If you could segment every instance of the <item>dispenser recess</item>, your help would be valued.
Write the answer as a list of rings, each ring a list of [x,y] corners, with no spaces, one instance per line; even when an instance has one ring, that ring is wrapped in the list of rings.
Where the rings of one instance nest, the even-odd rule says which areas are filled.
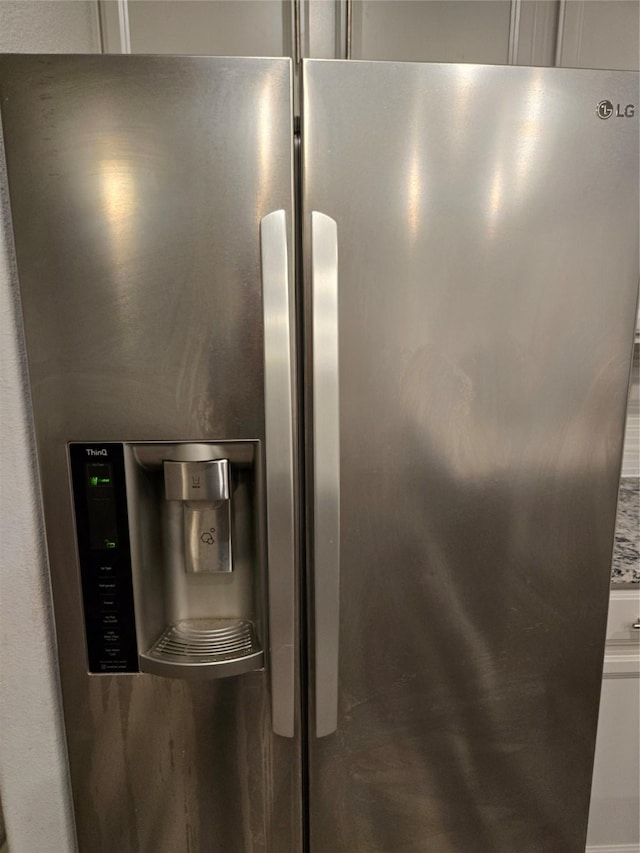
[[[154,674],[182,678],[216,678],[252,671],[264,666],[264,561],[261,544],[258,463],[259,443],[250,441],[209,443],[139,443],[126,445],[127,483],[132,549],[133,580],[140,670]]]

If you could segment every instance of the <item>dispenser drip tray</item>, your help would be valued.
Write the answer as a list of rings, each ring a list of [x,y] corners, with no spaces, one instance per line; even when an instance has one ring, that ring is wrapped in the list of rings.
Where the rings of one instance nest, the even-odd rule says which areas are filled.
[[[259,644],[253,623],[245,620],[223,619],[189,619],[180,621],[166,629],[148,652],[140,655],[140,669],[145,672],[172,677],[203,678],[215,678],[239,674],[263,668],[264,654]]]

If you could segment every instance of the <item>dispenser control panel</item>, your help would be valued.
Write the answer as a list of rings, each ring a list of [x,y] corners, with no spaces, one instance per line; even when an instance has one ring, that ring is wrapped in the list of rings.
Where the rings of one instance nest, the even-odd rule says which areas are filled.
[[[69,449],[74,501],[77,543],[81,575],[89,672],[102,674],[138,672],[138,659],[135,624],[123,446],[119,443],[90,444],[70,443]]]

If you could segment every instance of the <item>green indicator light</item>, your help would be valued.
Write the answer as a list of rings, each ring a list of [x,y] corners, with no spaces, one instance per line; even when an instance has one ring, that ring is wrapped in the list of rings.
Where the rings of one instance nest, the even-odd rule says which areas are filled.
[[[105,540],[105,545],[107,549],[115,549],[116,547],[116,543],[114,540],[106,539]]]
[[[112,479],[112,466],[107,463],[88,463],[86,466],[86,472],[88,485],[92,488],[112,488],[113,484]]]

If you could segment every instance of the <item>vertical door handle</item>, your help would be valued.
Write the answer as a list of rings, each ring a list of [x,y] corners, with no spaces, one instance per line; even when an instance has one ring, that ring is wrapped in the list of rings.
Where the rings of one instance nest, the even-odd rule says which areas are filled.
[[[265,216],[260,224],[262,286],[263,290],[266,475],[267,551],[268,566],[270,661],[272,701],[272,727],[276,734],[288,737],[294,737],[295,709],[295,547],[293,418],[288,259],[286,214],[284,210],[277,210]]]
[[[338,261],[337,222],[325,215],[314,210],[311,215],[311,250],[313,395],[313,573],[315,652],[315,701],[316,737],[323,737],[337,729],[339,636],[340,557],[340,461],[338,339]]]

